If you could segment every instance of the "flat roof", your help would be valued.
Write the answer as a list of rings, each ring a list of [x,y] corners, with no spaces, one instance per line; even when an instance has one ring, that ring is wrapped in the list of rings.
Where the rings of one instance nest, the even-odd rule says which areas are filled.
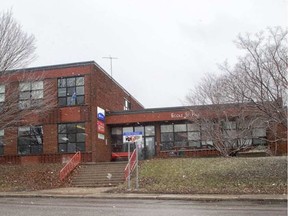
[[[222,107],[233,107],[241,105],[240,103],[229,103],[231,104],[227,104],[211,105],[213,104],[207,105],[202,105],[184,106],[169,107],[155,108],[149,108],[141,110],[135,110],[117,111],[111,111],[107,112],[107,115],[125,115],[134,114],[151,113],[170,112],[182,111],[193,110],[197,109],[197,110],[201,109],[205,109],[213,107],[221,106]]]

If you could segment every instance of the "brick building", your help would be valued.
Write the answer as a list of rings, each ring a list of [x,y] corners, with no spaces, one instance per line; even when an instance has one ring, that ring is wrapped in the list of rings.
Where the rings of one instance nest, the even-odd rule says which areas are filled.
[[[64,162],[68,159],[77,151],[82,151],[83,161],[109,161],[122,152],[127,152],[127,146],[123,139],[124,132],[133,132],[138,131],[142,132],[143,138],[140,157],[143,159],[155,157],[165,157],[180,153],[190,156],[218,155],[217,151],[211,147],[211,140],[203,140],[204,131],[193,122],[195,111],[209,113],[208,107],[199,106],[191,107],[181,107],[146,109],[118,83],[98,65],[94,61],[24,69],[9,71],[0,78],[0,110],[2,114],[0,122],[0,163],[55,162]],[[2,118],[5,114],[5,105],[13,95],[16,99],[15,114],[8,118],[11,123],[8,128],[4,126],[8,122]],[[250,139],[251,145],[267,138],[266,129],[257,128],[257,134]],[[287,143],[281,146],[279,154],[287,153]],[[12,121],[18,111],[21,116],[17,121]],[[224,109],[235,110],[229,105]]]

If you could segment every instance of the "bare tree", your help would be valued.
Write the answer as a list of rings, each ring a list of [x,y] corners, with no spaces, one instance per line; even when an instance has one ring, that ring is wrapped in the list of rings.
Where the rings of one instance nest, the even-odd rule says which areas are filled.
[[[23,31],[21,25],[14,20],[11,10],[9,11],[0,13],[0,74],[6,71],[11,69],[20,68],[26,66],[35,58],[35,49],[36,49],[34,36],[28,34]]]
[[[55,107],[57,102],[55,90],[50,80],[45,80],[43,72],[16,72],[10,72],[5,75],[0,76],[0,121],[0,130],[15,126],[29,124],[33,125],[34,123],[41,122],[49,112],[51,110]]]
[[[236,65],[232,69],[226,62],[219,67],[223,73],[219,75],[207,74],[202,80],[186,97],[186,102],[189,104],[213,105],[210,111],[215,116],[207,118],[205,115],[199,115],[200,123],[206,126],[206,137],[213,145],[217,149],[224,155],[230,155],[245,149],[253,138],[257,144],[265,143],[265,139],[271,142],[278,143],[278,141],[287,142],[286,136],[279,133],[279,124],[283,131],[287,131],[287,97],[286,90],[288,86],[287,79],[288,54],[287,41],[287,31],[278,27],[276,28],[269,28],[267,32],[257,33],[253,37],[248,34],[244,37],[239,35],[236,43],[239,48],[245,50],[245,55],[240,57]],[[236,132],[226,127],[228,123],[235,118]],[[234,112],[226,113],[227,109],[227,104],[234,104]],[[267,137],[265,133],[266,127],[274,135]],[[236,140],[238,146],[235,148]],[[245,127],[240,125],[246,125]]]
[[[265,32],[255,34],[253,38],[249,33],[245,36],[239,35],[236,43],[239,48],[245,51],[245,55],[239,58],[238,62],[232,70],[227,64],[220,65],[220,69],[230,76],[233,81],[231,86],[239,97],[243,97],[248,102],[252,102],[267,118],[271,124],[275,123],[280,124],[287,129],[287,96],[286,92],[288,85],[287,75],[288,61],[288,52],[287,37],[288,31],[279,27],[275,28],[270,28]]]
[[[231,82],[228,75],[224,75],[206,74],[199,84],[194,88],[186,98],[186,102],[190,105],[193,104],[206,105],[203,112],[203,109],[193,110],[194,115],[190,120],[199,125],[201,129],[201,135],[202,145],[207,146],[213,146],[222,156],[236,156],[240,152],[254,147],[251,143],[256,142],[257,134],[257,127],[262,131],[266,131],[266,127],[265,124],[263,125],[264,120],[257,110],[254,106],[243,101],[243,97],[239,97],[234,90],[230,88]],[[263,138],[267,134],[262,132]],[[258,144],[263,143],[266,141],[261,142],[259,139]],[[262,123],[259,124],[260,119]]]

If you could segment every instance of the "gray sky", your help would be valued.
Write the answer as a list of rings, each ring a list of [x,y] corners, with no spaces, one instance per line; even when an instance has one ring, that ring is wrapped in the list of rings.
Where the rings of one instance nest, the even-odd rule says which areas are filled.
[[[29,66],[42,66],[94,60],[104,69],[110,73],[110,60],[101,58],[110,55],[119,59],[113,61],[113,77],[147,108],[156,107],[178,106],[182,105],[181,101],[189,91],[201,78],[206,72],[218,72],[217,63],[221,63],[227,59],[231,63],[235,62],[236,56],[240,54],[233,43],[238,33],[257,32],[269,26],[287,26],[287,0],[82,0],[51,0],[47,1],[35,0],[1,0],[1,10],[12,9],[15,17],[22,25],[25,31],[34,34],[37,40],[37,51],[38,59]]]

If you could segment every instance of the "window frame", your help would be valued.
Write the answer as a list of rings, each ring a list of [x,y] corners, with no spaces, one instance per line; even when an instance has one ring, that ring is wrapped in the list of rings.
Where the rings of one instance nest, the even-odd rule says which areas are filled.
[[[18,127],[17,147],[17,151],[18,155],[32,155],[36,154],[36,155],[44,153],[43,152],[43,136],[44,134],[42,125],[37,125],[33,126],[29,125],[31,126],[24,126]],[[25,129],[23,128],[27,129],[21,131],[21,129]],[[40,129],[40,133],[38,133],[39,131]],[[23,152],[21,151],[26,150]]]
[[[57,127],[57,137],[58,149],[58,153],[74,153],[79,151],[84,152],[85,152],[86,148],[86,131],[85,122],[78,122],[74,123],[66,123],[58,124]]]
[[[22,109],[28,109],[30,108],[42,106],[43,101],[44,97],[44,81],[42,80],[39,80],[35,81],[23,81],[19,83],[19,108]],[[36,85],[39,84],[40,82],[40,87]]]
[[[70,77],[61,77],[57,79],[57,94],[58,106],[62,107],[69,106],[74,106],[85,105],[85,76],[74,76]]]

